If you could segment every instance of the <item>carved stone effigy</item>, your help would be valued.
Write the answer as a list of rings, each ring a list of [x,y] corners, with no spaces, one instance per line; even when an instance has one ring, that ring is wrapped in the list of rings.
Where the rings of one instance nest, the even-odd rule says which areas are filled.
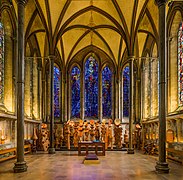
[[[115,144],[117,148],[122,148],[122,127],[120,126],[120,122],[121,123],[119,119],[116,119],[115,121],[114,134],[115,140]]]
[[[69,122],[70,134],[70,144],[73,144],[73,140],[74,132],[74,122],[72,121]]]
[[[87,141],[89,140],[89,129],[88,122],[84,122],[84,127],[85,125],[84,132],[84,140]]]
[[[113,132],[112,122],[110,120],[108,124],[107,135],[107,141],[106,145],[107,143],[107,149],[109,146],[112,150],[113,148],[113,136],[112,132]]]
[[[69,150],[70,148],[70,131],[69,122],[68,122],[64,124],[64,140],[66,145]]]
[[[74,127],[73,140],[74,147],[78,147],[79,138],[78,133],[78,126],[75,122]]]
[[[49,147],[50,143],[49,138],[49,132],[47,128],[47,125],[46,124],[42,124],[42,127],[40,132],[41,144],[41,149],[45,151],[47,151]]]
[[[105,120],[102,121],[101,130],[101,140],[102,142],[106,142],[106,133]]]
[[[83,120],[80,120],[79,122],[78,131],[79,141],[81,142],[83,139],[83,130],[84,132],[83,124]]]
[[[92,141],[96,140],[95,139],[94,135],[95,137],[95,131],[94,127],[95,129],[94,124],[94,120],[90,120],[90,140]]]
[[[124,138],[124,142],[126,146],[127,148],[128,146],[129,140],[127,132],[127,130],[125,130]]]
[[[97,121],[95,124],[95,140],[99,141],[100,137],[99,123]]]

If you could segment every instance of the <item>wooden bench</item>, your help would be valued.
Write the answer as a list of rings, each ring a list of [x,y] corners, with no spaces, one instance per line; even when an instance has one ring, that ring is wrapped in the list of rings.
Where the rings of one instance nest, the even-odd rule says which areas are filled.
[[[9,149],[0,150],[0,162],[7,161],[5,160],[11,159],[16,157],[16,148],[7,148]],[[29,145],[24,145],[24,153],[26,154],[31,152],[31,144],[27,144]]]
[[[8,149],[0,150],[0,162],[5,161],[9,159],[17,157],[16,156],[16,148],[10,148]],[[4,157],[1,157],[2,156]]]
[[[173,148],[166,148],[167,154],[167,158],[181,163],[183,166],[183,151],[177,150],[176,150]],[[175,155],[172,156],[168,153],[172,153]],[[178,157],[180,158],[175,158]]]

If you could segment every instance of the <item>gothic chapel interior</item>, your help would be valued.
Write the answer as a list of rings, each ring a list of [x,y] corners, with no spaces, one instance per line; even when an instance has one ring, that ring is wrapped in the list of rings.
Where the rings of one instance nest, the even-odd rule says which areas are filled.
[[[0,164],[10,162],[12,157],[16,161],[13,168],[13,172],[20,172],[29,171],[29,164],[25,161],[24,153],[45,151],[49,154],[56,154],[62,150],[67,151],[77,150],[82,142],[97,142],[104,143],[106,152],[111,151],[115,153],[124,152],[131,157],[136,155],[136,151],[144,152],[150,156],[156,156],[158,161],[154,163],[154,169],[161,173],[170,173],[168,158],[173,162],[183,164],[183,0],[178,0],[56,0],[0,0]]]

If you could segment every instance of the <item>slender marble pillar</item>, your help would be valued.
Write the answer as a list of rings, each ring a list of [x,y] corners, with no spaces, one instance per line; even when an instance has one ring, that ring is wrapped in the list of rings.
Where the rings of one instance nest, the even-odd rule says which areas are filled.
[[[159,79],[160,77],[159,82],[159,160],[156,165],[155,167],[157,172],[160,173],[169,173],[169,170],[168,163],[166,163],[166,11],[165,13],[166,7],[166,1],[168,0],[156,0],[159,10]]]
[[[134,119],[133,120],[134,115],[133,117],[134,110],[133,108],[134,104],[134,100],[133,102],[134,98],[134,67],[133,69],[134,64],[133,66],[134,57],[130,57],[130,63],[129,61],[130,71],[130,107],[129,122],[129,147],[127,151],[128,154],[134,154],[134,150],[132,142],[132,129],[133,121]]]
[[[84,98],[85,100],[84,94],[85,96],[84,87],[84,81],[83,70],[81,70],[81,94],[80,92],[81,98],[81,119],[84,120],[85,114],[85,107]]]
[[[99,103],[98,118],[100,122],[102,122],[103,114],[102,99],[102,70],[99,70],[99,82],[97,83],[101,83],[99,85],[99,101],[98,99]]]
[[[59,97],[60,111],[60,117],[59,118],[61,123],[62,121],[62,77],[63,75],[61,70],[59,71],[60,75],[60,80],[61,78],[60,82],[60,86]]]
[[[18,10],[18,57],[17,64],[18,62],[17,81],[17,161],[15,164],[14,168],[13,168],[15,173],[18,173],[27,171],[27,166],[25,161],[24,160],[24,19],[25,9],[26,0],[17,0]]]
[[[70,120],[72,115],[71,110],[71,97],[72,99],[71,90],[72,92],[71,87],[71,73],[72,72],[68,71],[69,80],[68,81],[68,88],[69,86],[68,91],[68,120]]]
[[[54,58],[56,57],[52,56],[49,56],[50,64],[50,141],[49,154],[53,154],[55,153],[54,142]]]
[[[119,79],[117,74],[118,74],[116,71],[115,75],[116,73],[115,82],[116,80],[115,87],[115,98],[116,96],[115,101],[115,119],[118,119],[119,117],[119,110],[118,112],[119,108],[118,100],[119,98]]]

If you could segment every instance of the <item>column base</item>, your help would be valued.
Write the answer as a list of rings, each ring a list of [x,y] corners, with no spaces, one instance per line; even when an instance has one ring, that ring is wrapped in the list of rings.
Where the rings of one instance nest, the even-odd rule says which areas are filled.
[[[128,148],[127,150],[127,154],[134,154],[135,152],[134,153],[134,148]]]
[[[169,173],[169,170],[168,163],[164,162],[156,162],[156,166],[155,166],[157,174],[158,173]]]
[[[49,148],[48,151],[49,154],[55,154],[55,148]]]
[[[28,171],[27,170],[28,166],[27,166],[25,161],[21,162],[16,162],[14,168],[13,166],[14,172],[15,173],[19,173]]]

